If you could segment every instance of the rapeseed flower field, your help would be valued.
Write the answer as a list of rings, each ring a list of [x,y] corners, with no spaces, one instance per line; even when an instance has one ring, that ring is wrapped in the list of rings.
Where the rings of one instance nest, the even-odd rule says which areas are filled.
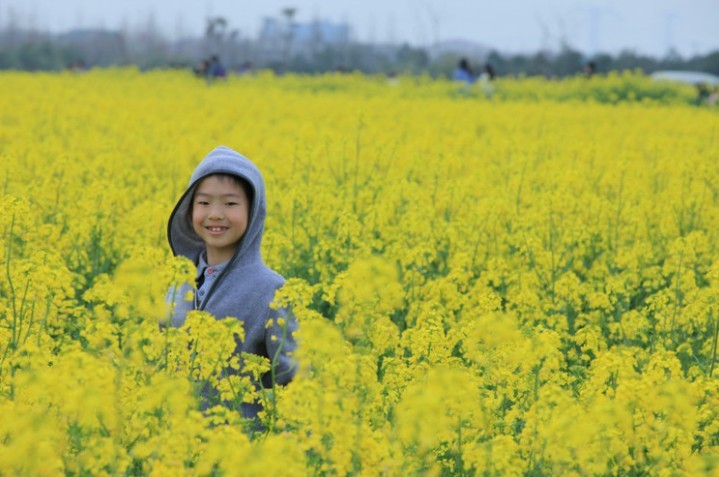
[[[493,97],[430,78],[401,78],[398,84],[361,76],[281,77],[263,74],[208,85],[184,73],[105,70],[80,75],[1,73],[0,104],[0,475],[337,475],[397,476],[420,475],[719,475],[719,239],[719,114],[690,105],[692,90],[655,84],[636,74],[554,82],[532,79],[498,81]],[[218,143],[233,147],[253,160],[264,173],[269,199],[263,254],[268,264],[290,279],[275,302],[290,307],[300,322],[297,378],[288,387],[255,391],[246,377],[224,374],[240,324],[196,312],[182,329],[163,328],[166,289],[193,276],[192,265],[172,257],[166,241],[166,220],[197,162]],[[219,406],[201,412],[197,393],[209,383],[226,397],[264,402],[263,431],[253,431],[234,408]],[[244,371],[261,375],[271,363],[248,359]]]

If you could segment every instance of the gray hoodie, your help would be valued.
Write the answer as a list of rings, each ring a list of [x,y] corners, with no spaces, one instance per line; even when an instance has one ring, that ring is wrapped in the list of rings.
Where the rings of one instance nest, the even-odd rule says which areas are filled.
[[[188,188],[179,200],[170,217],[168,225],[168,239],[174,255],[185,256],[198,266],[206,245],[195,232],[189,219],[188,214],[196,187],[203,178],[215,174],[231,174],[245,179],[253,189],[247,228],[233,256],[207,289],[204,298],[195,306],[195,300],[188,301],[183,299],[189,292],[194,294],[194,288],[189,284],[184,284],[176,290],[170,290],[168,296],[175,304],[171,325],[177,327],[184,323],[186,313],[194,309],[205,310],[217,318],[234,317],[244,323],[245,339],[239,343],[235,353],[247,352],[266,357],[275,362],[275,381],[279,384],[286,384],[293,378],[297,366],[291,355],[297,346],[292,334],[297,326],[293,317],[285,309],[273,310],[269,305],[272,301],[276,290],[284,284],[284,278],[266,266],[261,258],[261,244],[266,214],[266,203],[264,181],[258,168],[244,156],[225,146],[220,146],[211,151],[202,161],[192,174]],[[242,404],[242,412],[245,417],[255,417],[261,406]],[[264,387],[272,387],[272,375],[268,373],[261,379]],[[277,318],[285,318],[286,326],[279,326]],[[272,320],[272,326],[267,327],[268,320]]]

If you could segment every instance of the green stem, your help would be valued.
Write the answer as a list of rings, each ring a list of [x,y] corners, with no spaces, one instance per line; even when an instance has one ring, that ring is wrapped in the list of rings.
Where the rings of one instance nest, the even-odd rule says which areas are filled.
[[[270,429],[274,429],[277,419],[276,394],[277,381],[276,380],[276,368],[287,338],[287,332],[289,324],[288,320],[291,315],[291,309],[288,309],[287,317],[284,325],[282,328],[282,334],[279,346],[278,347],[272,358],[270,371],[272,384],[271,397],[272,408],[271,419],[271,425]]]
[[[615,257],[618,252],[619,248],[620,234],[620,226],[622,207],[622,203],[624,184],[624,173],[622,173],[618,194],[617,203],[617,207],[615,215],[614,245]]]
[[[454,469],[455,475],[461,475],[463,467],[462,450],[462,420],[460,416],[458,424],[458,436],[457,449],[454,461]]]
[[[712,377],[714,367],[716,360],[717,349],[717,345],[719,338],[719,315],[718,313],[714,321],[714,337],[712,347],[712,355],[710,368],[709,373],[709,377]],[[710,321],[713,317],[713,310],[710,310]]]
[[[358,126],[356,139],[355,144],[355,159],[353,185],[353,212],[357,212],[358,180],[359,164],[360,160],[361,150],[361,139],[362,131],[364,124],[363,118],[364,117],[360,116]]]
[[[35,318],[35,303],[33,302],[31,313],[30,322],[27,329],[24,339],[22,341],[23,344],[25,344],[30,336],[30,332],[35,321],[34,316]],[[48,298],[46,302],[45,317],[45,323],[47,319],[48,314],[49,316],[52,300],[54,298],[54,294],[51,294]],[[38,330],[37,335],[40,336],[42,330]]]
[[[11,266],[12,250],[15,215],[13,214],[11,222],[8,241],[6,267],[6,274],[10,291],[10,299],[12,306],[13,318],[11,343],[6,350],[6,355],[11,345],[15,345],[17,338],[17,331],[16,327],[17,323],[17,310],[15,296],[15,290],[11,273]]]
[[[678,266],[676,274],[674,307],[671,322],[670,337],[674,342],[674,330],[676,319],[679,314],[680,304],[680,284],[681,276],[683,265],[683,259],[684,251],[683,249],[680,255]]]
[[[555,305],[556,287],[557,272],[556,267],[556,262],[554,246],[554,237],[555,233],[554,218],[553,207],[550,203],[549,222],[549,245],[551,257],[551,292],[552,304]]]
[[[21,301],[19,317],[17,327],[17,335],[15,339],[15,330],[13,330],[14,341],[14,345],[16,348],[20,341],[22,334],[23,325],[25,314],[25,310],[27,302],[27,296],[31,280],[28,278],[25,288],[23,292],[23,296]],[[32,306],[34,310],[34,301]],[[30,331],[28,327],[28,333]]]

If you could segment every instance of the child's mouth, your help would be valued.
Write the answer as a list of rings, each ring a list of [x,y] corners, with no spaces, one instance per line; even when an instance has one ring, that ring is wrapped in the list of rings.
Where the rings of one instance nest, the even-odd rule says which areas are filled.
[[[214,235],[218,235],[223,233],[229,228],[225,227],[205,227],[205,228],[210,234]]]

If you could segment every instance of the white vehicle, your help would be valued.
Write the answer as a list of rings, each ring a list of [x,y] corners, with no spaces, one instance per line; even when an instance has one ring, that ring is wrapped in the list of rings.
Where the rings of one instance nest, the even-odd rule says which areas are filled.
[[[694,71],[657,71],[650,75],[653,80],[662,81],[669,81],[685,83],[685,84],[698,85],[705,84],[711,86],[719,85],[719,76],[707,73]]]

